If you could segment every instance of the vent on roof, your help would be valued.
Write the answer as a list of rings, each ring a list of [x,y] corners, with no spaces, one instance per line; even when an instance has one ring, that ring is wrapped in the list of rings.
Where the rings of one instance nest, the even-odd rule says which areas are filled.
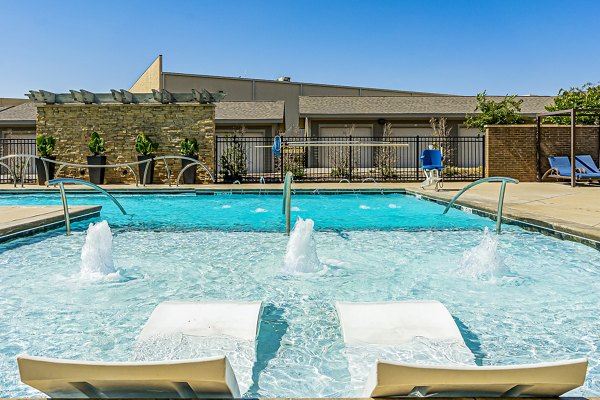
[[[282,82],[290,82],[291,80],[291,78],[286,76],[283,76],[278,78],[277,77],[277,81]]]

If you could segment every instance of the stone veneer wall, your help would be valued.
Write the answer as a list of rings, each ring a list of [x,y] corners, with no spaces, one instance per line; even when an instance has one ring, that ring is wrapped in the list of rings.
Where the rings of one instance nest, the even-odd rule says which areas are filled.
[[[492,125],[486,127],[485,157],[486,161],[486,177],[493,176],[506,176],[515,178],[521,181],[530,182],[536,181],[537,158],[536,129],[536,125]],[[540,147],[541,167],[540,176],[550,168],[547,156],[570,155],[570,125],[542,125],[540,136]],[[576,126],[576,155],[591,155],[596,163],[598,163],[599,148],[599,126]]]
[[[88,147],[90,134],[94,131],[98,132],[105,140],[107,163],[114,164],[137,161],[137,154],[134,148],[136,136],[140,133],[145,134],[160,145],[155,155],[179,155],[180,142],[184,138],[196,138],[200,144],[199,159],[211,169],[214,163],[215,106],[211,104],[185,104],[66,104],[56,105],[40,104],[37,108],[37,120],[36,129],[38,134],[53,135],[57,141],[55,153],[57,160],[72,163],[87,164],[87,157],[90,153]],[[133,183],[135,179],[126,167],[121,168],[108,168],[106,172],[105,183]],[[87,168],[65,167],[60,176],[89,179]],[[154,179],[153,183],[167,183],[167,176],[164,162],[156,162]],[[182,168],[180,160],[170,160],[173,182]],[[198,168],[198,183],[209,178],[203,169]]]

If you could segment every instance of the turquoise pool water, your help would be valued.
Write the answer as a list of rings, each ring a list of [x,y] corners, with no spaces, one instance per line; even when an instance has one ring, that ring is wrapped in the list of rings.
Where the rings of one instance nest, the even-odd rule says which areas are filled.
[[[368,373],[368,366],[349,365],[348,351],[343,343],[334,305],[335,301],[382,301],[412,299],[440,300],[454,316],[476,363],[484,366],[547,361],[585,356],[591,359],[585,386],[571,395],[600,395],[599,339],[600,283],[600,253],[591,248],[506,226],[502,235],[484,234],[485,227],[493,229],[493,221],[453,209],[442,217],[443,206],[404,195],[346,195],[331,196],[301,195],[292,197],[293,215],[315,220],[314,242],[320,265],[316,273],[294,274],[285,270],[284,261],[288,239],[283,233],[284,225],[280,196],[221,195],[217,196],[116,196],[133,216],[121,216],[118,209],[101,197],[92,195],[69,195],[70,204],[104,205],[100,220],[107,220],[113,232],[115,275],[92,279],[81,274],[81,253],[88,221],[74,224],[75,234],[66,238],[61,229],[0,244],[0,397],[41,396],[38,392],[20,383],[15,358],[20,353],[65,358],[120,361],[194,357],[201,354],[190,347],[165,343],[154,347],[136,342],[136,337],[157,303],[169,300],[263,300],[265,307],[257,344],[257,362],[253,365],[239,361],[246,397],[347,397],[360,395],[361,382],[353,382],[349,371]],[[421,344],[418,348],[385,350],[388,357],[417,362],[463,362],[463,356],[438,344]],[[0,205],[36,205],[61,204],[57,194],[24,196],[0,195]],[[377,357],[373,354],[363,355],[368,361]]]

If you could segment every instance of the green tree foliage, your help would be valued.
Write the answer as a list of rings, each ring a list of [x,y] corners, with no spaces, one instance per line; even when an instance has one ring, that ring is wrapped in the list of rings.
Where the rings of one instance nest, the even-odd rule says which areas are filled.
[[[572,88],[568,90],[561,89],[558,94],[554,99],[554,104],[545,107],[547,111],[554,111],[583,108],[587,108],[600,109],[600,85],[593,85],[591,82],[579,87]],[[577,124],[583,124],[596,125],[600,123],[600,117],[597,115],[577,115]],[[543,121],[557,124],[570,124],[570,116],[545,117]]]
[[[477,93],[477,106],[474,111],[479,113],[466,116],[466,125],[470,128],[478,128],[481,132],[485,132],[485,125],[508,125],[525,123],[525,117],[520,114],[523,100],[516,100],[516,95],[510,96],[505,96],[504,99],[498,102],[487,98],[487,92]]]

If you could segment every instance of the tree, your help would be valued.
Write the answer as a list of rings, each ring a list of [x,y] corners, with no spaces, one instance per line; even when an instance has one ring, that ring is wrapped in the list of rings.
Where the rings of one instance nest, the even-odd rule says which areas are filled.
[[[492,100],[488,100],[486,91],[477,94],[477,105],[474,111],[479,113],[466,116],[466,126],[470,128],[478,128],[481,132],[485,132],[485,125],[508,125],[525,123],[525,117],[519,113],[521,112],[520,106],[524,100],[515,100],[516,95],[506,96],[499,102]]]
[[[433,131],[433,137],[437,139],[433,144],[434,148],[441,150],[444,157],[443,163],[446,167],[452,165],[452,162],[454,154],[454,150],[450,136],[452,128],[448,126],[446,118],[441,118],[437,119],[433,116],[429,121]]]
[[[377,148],[375,154],[375,165],[376,169],[383,178],[387,179],[396,178],[398,174],[396,170],[398,158],[397,149],[391,146],[382,146],[384,147]],[[382,143],[392,143],[392,124],[388,122],[384,124]]]
[[[554,99],[554,104],[545,107],[547,111],[553,111],[566,110],[576,108],[591,108],[600,109],[600,85],[593,85],[591,82],[579,87],[570,88],[569,90],[561,89],[558,94]],[[579,124],[593,124],[598,125],[600,122],[600,117],[597,115],[577,115],[576,122]],[[570,116],[545,117],[543,121],[559,124],[570,124]]]
[[[248,174],[247,165],[248,161],[244,144],[240,141],[239,137],[244,137],[246,130],[244,125],[240,130],[234,130],[232,138],[226,134],[227,144],[220,157],[220,163],[221,169],[220,173],[223,177],[224,181],[230,183],[237,181],[242,182],[243,178]]]

